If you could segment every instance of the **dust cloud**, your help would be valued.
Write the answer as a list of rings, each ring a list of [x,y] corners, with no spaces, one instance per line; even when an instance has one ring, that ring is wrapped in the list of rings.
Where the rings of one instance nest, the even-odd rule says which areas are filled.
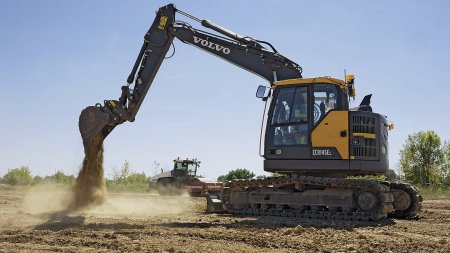
[[[127,193],[107,194],[104,176],[103,161],[103,142],[104,138],[103,134],[99,134],[94,139],[85,156],[82,167],[74,185],[68,186],[48,183],[44,183],[33,187],[29,190],[25,198],[24,205],[24,212],[32,214],[45,214],[41,217],[61,217],[72,213],[85,214],[92,216],[107,217],[111,218],[135,216],[139,217],[181,213],[188,209],[191,204],[191,200],[187,194],[180,196],[161,196],[153,194],[137,194]]]
[[[157,194],[139,193],[109,193],[102,203],[98,205],[91,205],[87,208],[74,210],[67,207],[71,205],[72,188],[64,185],[51,183],[42,183],[31,188],[24,197],[22,212],[33,215],[33,217],[45,219],[61,217],[72,214],[102,218],[141,218],[165,215],[172,215],[184,213],[192,208],[193,203],[191,197],[187,194],[175,196],[161,196]]]
[[[61,185],[49,182],[45,182],[34,186],[30,188],[24,198],[23,209],[25,213],[35,214],[52,213],[61,212],[67,209],[69,202],[68,196],[70,196],[71,190],[70,186]]]
[[[122,193],[116,194],[109,194],[107,200],[104,204],[91,208],[85,212],[91,216],[106,218],[121,218],[136,217],[134,218],[165,215],[180,214],[190,209],[192,203],[191,199],[188,195],[174,196],[160,196],[156,194],[144,194]]]

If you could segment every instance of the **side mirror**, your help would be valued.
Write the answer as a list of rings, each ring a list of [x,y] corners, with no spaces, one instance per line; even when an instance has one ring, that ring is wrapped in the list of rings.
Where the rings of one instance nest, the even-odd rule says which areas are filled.
[[[256,93],[256,97],[259,98],[263,99],[263,101],[267,100],[268,95],[266,95],[266,91],[268,87],[261,85],[260,85],[257,90]]]

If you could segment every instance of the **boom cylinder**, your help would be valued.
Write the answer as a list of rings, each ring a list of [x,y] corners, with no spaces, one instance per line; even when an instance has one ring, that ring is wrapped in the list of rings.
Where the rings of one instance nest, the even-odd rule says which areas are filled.
[[[243,37],[229,30],[211,22],[211,21],[205,19],[201,21],[202,26],[209,28],[226,36],[241,42],[244,43],[248,43],[248,38],[247,40]]]
[[[202,26],[211,29],[224,35],[235,40],[245,44],[250,44],[255,47],[259,49],[263,48],[263,46],[256,41],[248,37],[244,37],[234,32],[220,26],[211,22],[211,21],[205,19],[201,21]]]

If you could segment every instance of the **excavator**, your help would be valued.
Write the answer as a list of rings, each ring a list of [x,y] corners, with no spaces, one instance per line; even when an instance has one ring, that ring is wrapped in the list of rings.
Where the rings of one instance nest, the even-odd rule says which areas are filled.
[[[345,80],[326,76],[322,77],[303,78],[301,66],[279,53],[271,43],[246,36],[241,36],[210,21],[198,18],[177,8],[171,3],[157,10],[155,19],[144,37],[144,41],[126,84],[121,87],[121,94],[118,100],[104,100],[103,104],[98,103],[94,106],[89,106],[82,111],[79,120],[79,127],[86,153],[100,135],[103,139],[117,126],[127,121],[133,122],[162,62],[171,57],[168,53],[175,39],[203,50],[261,77],[268,81],[269,86],[259,86],[255,95],[265,103],[261,129],[260,154],[264,159],[264,170],[282,176],[245,180],[237,180],[226,183],[218,199],[213,200],[214,205],[208,207],[209,212],[225,212],[234,215],[280,216],[325,219],[376,221],[389,217],[413,218],[421,208],[422,198],[417,188],[407,183],[370,180],[365,175],[382,175],[389,170],[388,153],[388,133],[394,126],[387,121],[386,116],[373,112],[370,105],[371,95],[365,96],[360,105],[349,109],[349,100],[355,97],[354,75],[345,75]],[[201,24],[207,31],[197,29],[185,21],[175,19],[176,13]]]

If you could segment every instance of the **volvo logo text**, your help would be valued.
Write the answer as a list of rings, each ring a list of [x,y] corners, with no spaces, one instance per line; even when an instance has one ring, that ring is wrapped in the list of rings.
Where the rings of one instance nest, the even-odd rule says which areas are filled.
[[[230,49],[228,48],[204,39],[200,38],[196,36],[193,36],[194,40],[194,43],[202,45],[203,47],[207,47],[211,49],[213,49],[219,52],[221,52],[225,54],[229,54],[230,53]]]

